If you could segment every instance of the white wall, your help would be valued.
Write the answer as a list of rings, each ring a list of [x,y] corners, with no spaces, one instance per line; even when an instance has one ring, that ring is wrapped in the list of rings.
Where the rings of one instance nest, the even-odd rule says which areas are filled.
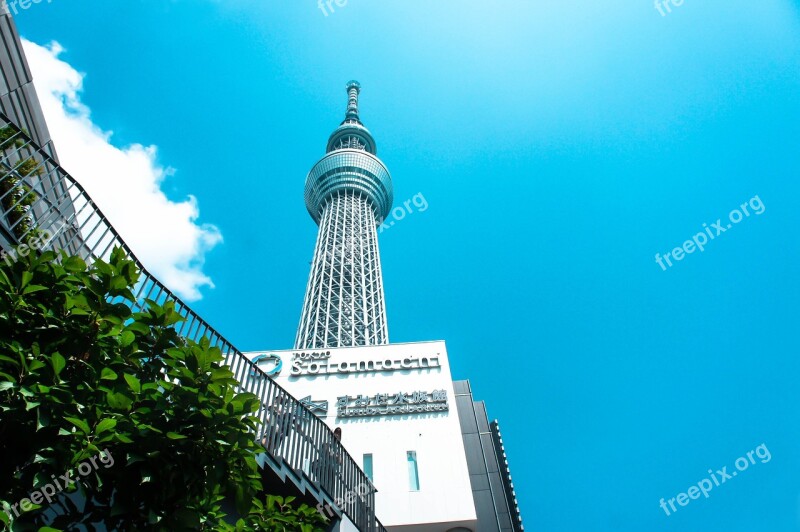
[[[457,525],[475,529],[476,516],[445,343],[441,341],[305,351],[330,352],[330,358],[323,360],[329,365],[353,370],[353,363],[375,361],[380,368],[389,359],[393,366],[413,366],[413,369],[322,374],[326,370],[316,367],[310,368],[321,372],[316,375],[292,376],[293,355],[301,351],[262,351],[245,353],[250,359],[260,354],[278,354],[283,362],[283,370],[274,379],[298,399],[311,395],[313,401],[327,400],[329,404],[328,417],[319,416],[331,427],[342,427],[342,444],[360,465],[365,452],[373,455],[374,483],[379,491],[376,497],[377,516],[387,528],[412,525],[414,530],[445,531]],[[410,413],[390,416],[337,418],[337,398],[344,395],[373,397],[378,394],[429,392],[445,389],[449,410],[444,412]],[[406,451],[417,451],[420,491],[410,491]],[[422,357],[428,357],[428,365],[434,366],[437,356],[440,367],[422,368]]]

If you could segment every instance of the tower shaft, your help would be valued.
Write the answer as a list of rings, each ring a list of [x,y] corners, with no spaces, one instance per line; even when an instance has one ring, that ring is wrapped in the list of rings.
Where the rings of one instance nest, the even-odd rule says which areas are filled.
[[[330,200],[323,210],[313,262],[295,347],[299,349],[348,346],[378,345],[389,343],[375,215],[367,197],[361,194],[348,191],[338,191]]]

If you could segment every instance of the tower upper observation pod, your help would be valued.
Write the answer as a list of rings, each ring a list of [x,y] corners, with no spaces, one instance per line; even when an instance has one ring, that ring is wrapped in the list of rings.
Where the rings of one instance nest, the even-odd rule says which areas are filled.
[[[348,102],[344,122],[330,134],[325,155],[312,169],[308,175],[305,187],[306,206],[313,219],[319,223],[326,202],[339,191],[348,190],[365,194],[368,198],[375,212],[376,222],[381,221],[389,215],[393,197],[391,177],[385,165],[377,156],[377,146],[372,135],[359,119],[358,99],[361,85],[356,81],[350,81],[347,85]]]

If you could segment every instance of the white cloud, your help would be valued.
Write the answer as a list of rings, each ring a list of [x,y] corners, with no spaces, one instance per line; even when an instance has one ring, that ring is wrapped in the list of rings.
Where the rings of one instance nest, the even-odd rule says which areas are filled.
[[[157,147],[137,144],[119,148],[112,143],[112,132],[103,130],[91,120],[90,109],[80,101],[84,75],[58,57],[64,50],[57,42],[42,46],[23,39],[23,47],[33,75],[34,82],[50,132],[63,167],[83,186],[145,266],[168,287],[187,300],[196,300],[202,297],[199,289],[204,286],[214,287],[212,281],[202,271],[205,253],[223,240],[216,226],[196,223],[200,213],[193,195],[180,202],[171,201],[160,188],[162,181],[172,173],[172,169],[163,167],[157,161]]]

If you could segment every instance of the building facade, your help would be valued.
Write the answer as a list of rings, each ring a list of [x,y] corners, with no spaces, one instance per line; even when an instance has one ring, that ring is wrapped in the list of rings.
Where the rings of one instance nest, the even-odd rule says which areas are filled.
[[[329,137],[326,154],[306,176],[305,205],[319,229],[294,349],[244,353],[328,426],[341,431],[341,443],[375,486],[375,511],[389,532],[482,532],[519,531],[523,528],[498,430],[493,431],[483,403],[473,401],[468,381],[453,381],[445,341],[390,344],[377,235],[377,228],[391,211],[392,181],[386,166],[377,158],[376,141],[360,121],[358,108],[359,84],[353,81],[347,84],[348,103],[344,121]],[[310,455],[303,467],[312,472],[317,458]],[[342,496],[333,496],[335,504]]]
[[[5,2],[0,4],[0,130],[11,135],[11,129],[18,128],[31,140],[28,146],[21,138],[9,139],[4,135],[0,150],[7,161],[9,172],[0,183],[0,195],[4,198],[0,203],[0,248],[8,250],[30,239],[30,229],[34,228],[46,231],[54,241],[54,245],[71,253],[87,256],[91,253],[81,234],[70,191],[57,170],[59,160],[43,114],[17,28]],[[7,194],[11,183],[9,177],[13,180],[23,180],[30,189],[30,193],[18,197]],[[20,164],[25,161],[32,163],[26,167],[34,171],[22,176]],[[24,216],[14,215],[24,211]]]
[[[280,372],[273,375],[273,379],[308,406],[323,421],[342,430],[342,444],[370,478],[377,489],[376,512],[389,531],[441,532],[452,530],[478,530],[468,468],[445,342],[429,342],[318,350],[294,350],[269,352],[280,357]],[[244,353],[267,371],[274,371],[278,366],[272,357],[256,358],[262,353]]]
[[[58,160],[39,102],[33,83],[32,77],[14,21],[4,1],[0,5],[0,39],[2,39],[2,53],[0,53],[0,111],[23,130],[54,160]]]
[[[469,381],[454,381],[455,397],[466,454],[472,491],[478,522],[477,530],[493,530],[518,532],[523,530],[521,515],[517,502],[509,467],[497,420],[490,422],[485,403],[474,399]]]

